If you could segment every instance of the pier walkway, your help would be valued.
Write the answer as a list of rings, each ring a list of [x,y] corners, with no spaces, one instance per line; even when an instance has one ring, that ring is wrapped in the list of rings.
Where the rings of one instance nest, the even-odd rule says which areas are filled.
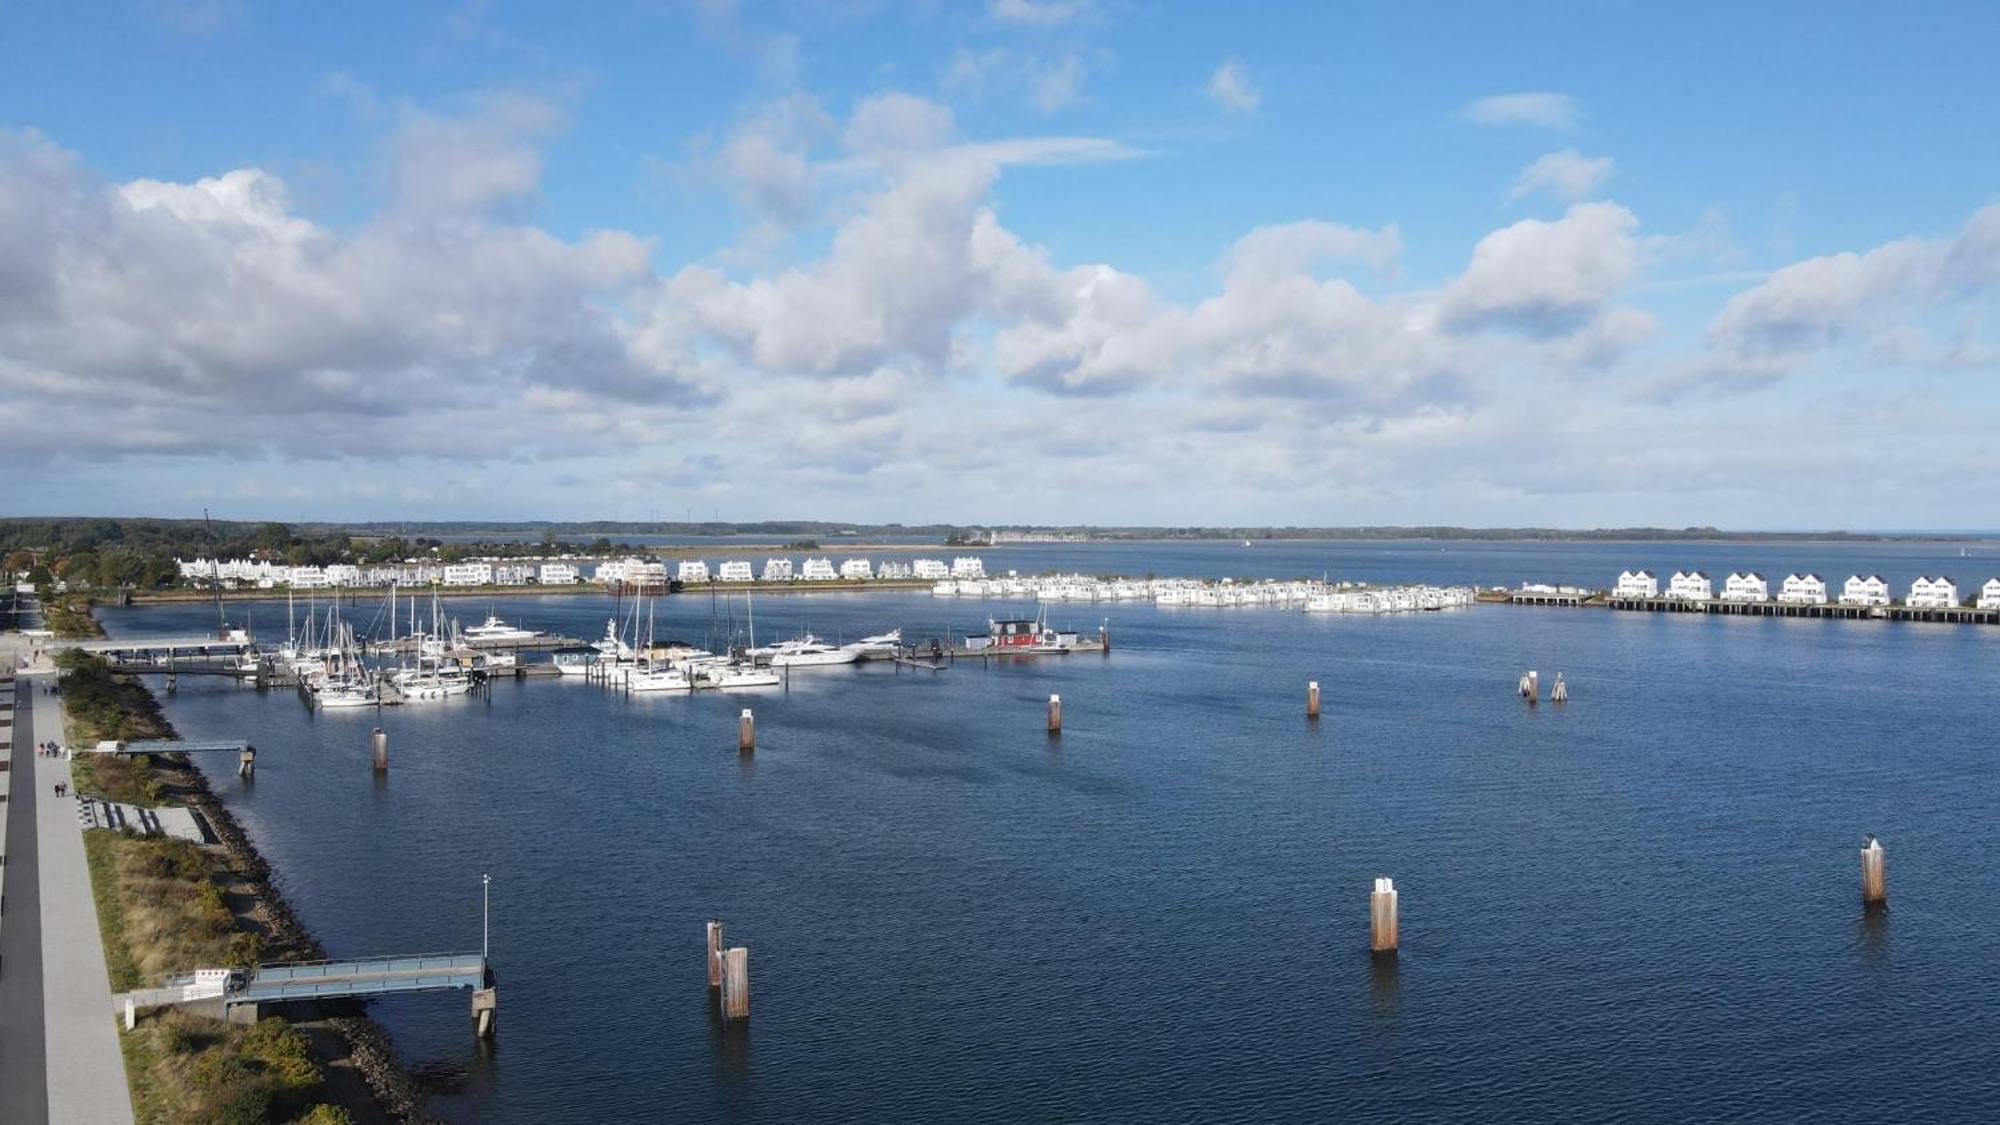
[[[474,952],[267,964],[245,974],[225,969],[206,969],[175,978],[159,987],[136,990],[109,997],[110,1009],[122,1018],[129,1006],[136,1011],[165,1006],[220,1004],[225,1012],[248,1005],[253,1014],[260,1005],[288,1002],[375,997],[384,995],[466,989],[476,992],[491,989],[491,972],[484,954]]]

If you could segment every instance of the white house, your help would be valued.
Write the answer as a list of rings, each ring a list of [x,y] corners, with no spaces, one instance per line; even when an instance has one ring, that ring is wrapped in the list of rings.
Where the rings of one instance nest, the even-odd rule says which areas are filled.
[[[622,559],[597,564],[594,575],[597,581],[610,585],[664,586],[668,580],[665,564],[634,558]]]
[[[492,566],[492,580],[493,584],[514,586],[525,585],[535,580],[538,568],[530,564],[520,563],[499,563]]]
[[[734,560],[721,563],[718,572],[719,579],[724,582],[748,582],[753,580],[753,571],[751,563],[745,560]]]
[[[940,579],[952,576],[950,570],[942,561],[931,559],[915,559],[912,564],[914,577],[920,579]]]
[[[706,562],[702,560],[682,560],[678,565],[676,574],[677,580],[683,583],[706,583],[709,579],[709,571]]]
[[[1983,585],[1977,601],[1977,608],[1984,609],[2000,609],[2000,578],[1993,578]]]
[[[842,562],[839,571],[841,578],[851,580],[867,580],[872,578],[872,568],[868,559],[850,559]]]
[[[290,568],[286,576],[287,584],[296,589],[313,589],[326,588],[330,585],[323,570],[316,566],[296,566]]]
[[[1783,581],[1778,601],[1791,604],[1825,604],[1828,598],[1826,582],[1817,574],[1805,574],[1791,573]]]
[[[1651,572],[1644,570],[1620,572],[1614,592],[1615,596],[1623,598],[1653,598],[1658,596],[1659,588],[1657,578]]]
[[[493,580],[493,567],[487,563],[461,563],[446,565],[443,569],[441,581],[444,586],[473,586],[491,584]]]
[[[355,586],[361,583],[362,576],[360,568],[356,565],[340,563],[327,565],[323,570],[329,584],[337,586]]]
[[[912,575],[910,564],[891,560],[886,560],[879,565],[876,571],[876,577],[880,579],[909,579]]]
[[[1912,607],[1939,608],[1956,607],[1959,603],[1957,586],[1947,577],[1941,575],[1936,577],[1920,576],[1912,584],[1906,604]]]
[[[761,573],[762,582],[775,582],[790,581],[794,576],[793,562],[787,558],[766,558]]]
[[[1700,571],[1684,572],[1676,571],[1670,578],[1666,597],[1674,599],[1709,601],[1713,596],[1713,581]]]
[[[949,575],[954,578],[970,578],[977,579],[986,577],[982,558],[974,556],[954,557]]]
[[[1760,602],[1769,600],[1768,582],[1763,576],[1755,572],[1732,573],[1726,579],[1722,596],[1725,601]]]
[[[834,567],[830,560],[825,558],[809,558],[804,561],[801,576],[805,581],[827,581],[836,579],[837,575]]]
[[[580,578],[579,570],[571,564],[556,562],[542,564],[539,569],[539,582],[543,585],[572,585],[578,582]]]
[[[1889,586],[1885,579],[1878,575],[1863,576],[1851,575],[1845,580],[1839,600],[1839,604],[1851,606],[1887,606],[1890,602]]]

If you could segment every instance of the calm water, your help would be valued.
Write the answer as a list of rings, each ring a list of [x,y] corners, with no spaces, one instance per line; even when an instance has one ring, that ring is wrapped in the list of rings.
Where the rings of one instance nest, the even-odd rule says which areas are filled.
[[[488,697],[354,714],[308,715],[289,693],[189,684],[168,705],[184,734],[243,734],[262,751],[252,785],[216,764],[212,780],[276,867],[305,921],[335,955],[477,947],[480,872],[494,874],[493,951],[501,976],[501,1033],[489,1051],[473,1045],[463,995],[410,998],[375,1006],[410,1062],[458,1083],[434,1108],[454,1120],[1326,1120],[1340,1113],[1413,1119],[1989,1119],[2000,1107],[2000,881],[1994,703],[2000,696],[2000,628],[1479,607],[1460,613],[1368,619],[1121,605],[1056,609],[1078,626],[1110,613],[1115,653],[930,674],[876,666],[795,674],[788,693],[631,699],[567,681],[501,682]],[[1083,569],[1201,573],[1217,560],[1280,555],[1273,572],[1460,581],[1597,580],[1625,565],[1879,570],[1898,582],[1957,555],[1953,548],[1605,546],[1400,549],[1401,570],[1369,574],[1359,549],[1205,546],[1073,548]],[[760,636],[809,624],[822,634],[978,626],[983,605],[889,593],[758,599]],[[702,964],[702,922],[717,915],[751,952],[755,1018],[745,1034],[715,1027]],[[1366,954],[1366,894],[1373,876],[1394,875],[1403,897],[1403,950],[1389,966]],[[525,597],[495,603],[502,615],[574,633],[598,632],[608,601]],[[1890,913],[1863,917],[1856,850],[1870,831],[1890,850]],[[177,632],[207,620],[200,606],[104,612],[114,633]],[[1510,691],[1525,668],[1567,672],[1576,702],[1528,710]],[[711,619],[706,598],[679,598],[662,607],[660,631],[700,638]],[[389,777],[370,776],[365,732],[379,721],[392,733]],[[757,709],[760,747],[750,762],[734,753],[735,712]],[[1058,742],[1042,732],[1043,700],[1064,695],[1067,729]],[[1303,721],[1303,682],[1318,678],[1327,696],[1321,723]],[[1484,558],[1478,574],[1417,569],[1457,553]]]

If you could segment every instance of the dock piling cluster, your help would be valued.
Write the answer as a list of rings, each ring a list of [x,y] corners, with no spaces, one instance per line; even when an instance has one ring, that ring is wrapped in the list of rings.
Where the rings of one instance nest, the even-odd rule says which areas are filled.
[[[1518,683],[1517,693],[1532,705],[1539,703],[1539,682],[1538,671],[1530,670],[1523,674]]]
[[[1563,673],[1558,671],[1551,693],[1551,701],[1555,703],[1566,703],[1569,698],[1568,686],[1565,682]]]

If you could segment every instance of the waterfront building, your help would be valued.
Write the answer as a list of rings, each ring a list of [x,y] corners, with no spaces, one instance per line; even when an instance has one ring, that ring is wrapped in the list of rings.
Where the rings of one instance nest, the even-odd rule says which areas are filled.
[[[330,586],[323,569],[317,566],[296,566],[289,569],[285,579],[288,585],[295,589],[322,589]]]
[[[1957,587],[1950,578],[1941,576],[1919,576],[1912,584],[1906,604],[1911,607],[1934,608],[1948,608],[1957,606],[1959,602]]]
[[[441,583],[446,586],[475,586],[492,584],[494,575],[491,563],[459,563],[444,565],[441,577]]]
[[[802,578],[807,581],[828,581],[837,579],[837,574],[830,560],[825,558],[809,558],[804,561],[801,574]]]
[[[677,580],[684,584],[693,583],[704,583],[709,581],[709,568],[704,560],[683,560],[678,564],[676,576]]]
[[[1733,573],[1726,577],[1722,599],[1730,601],[1753,602],[1761,602],[1769,600],[1768,582],[1763,576],[1755,572]]]
[[[981,557],[971,556],[962,556],[953,558],[949,575],[954,578],[960,578],[983,579],[986,575]]]
[[[762,582],[779,582],[792,580],[794,576],[792,560],[786,558],[768,558],[764,563],[761,574]]]
[[[1981,589],[1977,602],[1977,608],[1984,609],[2000,609],[2000,578],[1994,578],[1986,582]]]
[[[567,563],[554,562],[541,564],[539,571],[539,582],[543,585],[572,585],[577,583],[581,577],[577,567]]]
[[[724,582],[748,582],[753,580],[753,569],[751,563],[746,560],[733,560],[721,563],[718,572],[719,579]]]
[[[347,587],[359,585],[362,575],[359,567],[351,564],[338,563],[327,565],[324,569],[325,578],[330,585]]]
[[[873,577],[870,561],[866,559],[850,559],[842,562],[839,569],[841,578],[851,580],[867,580]]]
[[[1778,601],[1790,604],[1824,604],[1829,600],[1825,580],[1816,574],[1804,574],[1792,573],[1784,579]]]
[[[881,579],[907,579],[912,577],[912,569],[910,564],[891,560],[887,560],[881,563],[876,570],[876,578]]]
[[[1614,592],[1615,596],[1623,598],[1654,598],[1658,596],[1659,590],[1658,580],[1651,572],[1644,570],[1620,572]]]
[[[1701,571],[1682,572],[1677,571],[1670,577],[1668,590],[1665,596],[1674,599],[1707,601],[1713,598],[1713,581]]]
[[[1844,583],[1838,604],[1853,606],[1885,606],[1891,603],[1888,581],[1879,575],[1862,576],[1850,575]]]
[[[931,559],[918,559],[913,562],[913,577],[920,579],[943,579],[951,576],[950,570],[942,561]]]
[[[536,574],[536,567],[530,564],[518,563],[496,563],[491,566],[492,584],[511,586],[525,585],[535,580]]]

